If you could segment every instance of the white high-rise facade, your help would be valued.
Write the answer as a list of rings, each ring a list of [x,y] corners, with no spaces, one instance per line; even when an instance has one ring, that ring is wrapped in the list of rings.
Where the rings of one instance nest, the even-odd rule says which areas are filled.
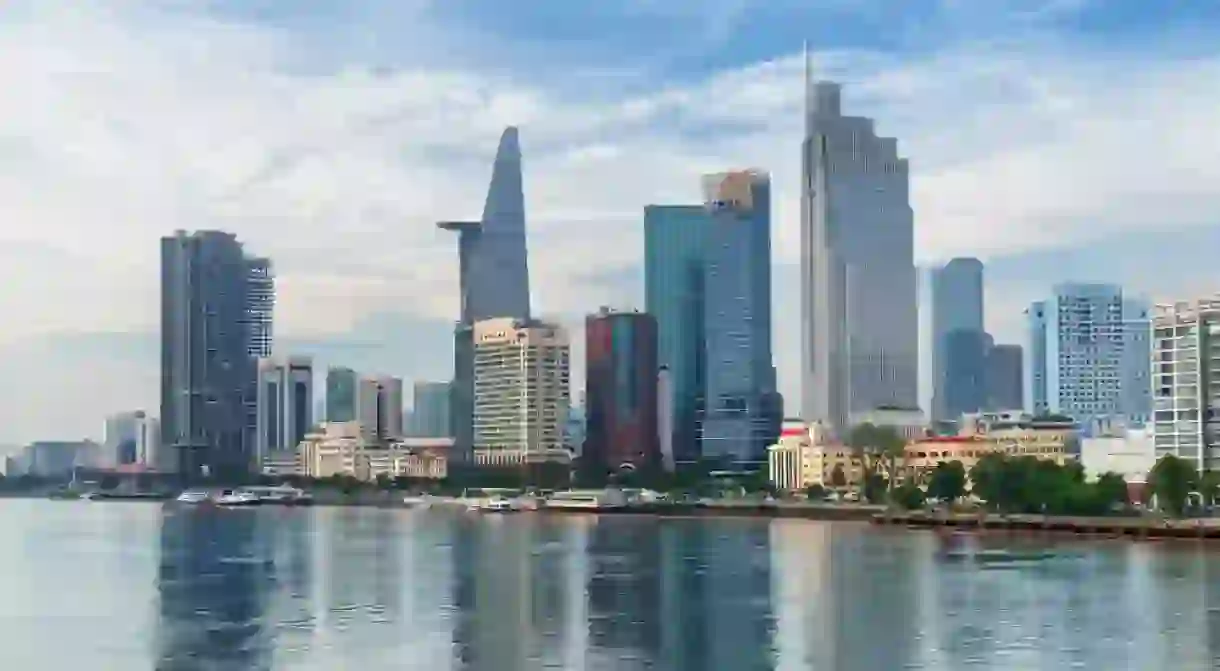
[[[158,452],[160,427],[157,419],[149,416],[143,410],[116,414],[106,418],[104,440],[97,466],[104,468],[117,468],[129,465],[136,465],[152,469],[160,469],[163,465],[158,463],[160,456]]]
[[[569,454],[564,448],[564,425],[570,403],[569,362],[569,337],[560,326],[535,320],[497,318],[476,322],[474,326],[474,459],[478,464],[505,465],[566,458]]]
[[[1214,407],[1220,407],[1220,385],[1214,383],[1220,376],[1220,295],[1155,306],[1151,316],[1152,339],[1151,360],[1153,432],[1156,458],[1170,454],[1186,460],[1199,470],[1215,470],[1220,464],[1220,422],[1212,417]]]
[[[909,204],[909,170],[907,160],[898,156],[896,139],[876,136],[872,118],[842,115],[840,84],[810,81],[806,60],[805,137],[802,150],[801,269],[802,364],[801,369],[802,420],[822,423],[838,435],[847,431],[850,415],[886,406],[913,408],[918,406],[918,313],[917,276],[914,260],[913,213]]]
[[[268,357],[260,359],[258,365],[257,417],[256,426],[256,451],[260,466],[263,458],[270,453],[295,450],[313,424],[313,366],[310,357],[293,356],[284,359]]]

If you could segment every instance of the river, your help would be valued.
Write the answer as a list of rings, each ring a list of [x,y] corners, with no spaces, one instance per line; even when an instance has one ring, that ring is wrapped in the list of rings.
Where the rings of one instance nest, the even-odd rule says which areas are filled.
[[[1206,670],[1220,667],[1220,546],[1189,543],[1137,543],[1124,541],[968,539],[966,556],[950,553],[933,533],[795,520],[606,518],[528,514],[483,517],[447,512],[348,508],[195,510],[143,503],[0,500],[0,669],[119,671],[408,669],[485,671],[657,669],[679,671],[975,669]]]

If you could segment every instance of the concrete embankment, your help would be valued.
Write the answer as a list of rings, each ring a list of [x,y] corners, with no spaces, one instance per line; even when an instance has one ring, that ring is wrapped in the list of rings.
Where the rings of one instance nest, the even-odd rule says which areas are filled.
[[[1160,539],[1167,538],[1213,540],[1220,540],[1220,520],[1203,519],[1181,520],[1169,520],[1147,517],[1102,517],[978,514],[938,514],[922,512],[883,512],[872,516],[872,522],[881,525],[893,525],[911,528],[945,528],[981,531],[1000,531],[1030,533],[1059,533],[1089,536],[1120,537],[1139,539]]]
[[[881,506],[861,505],[832,505],[789,503],[716,502],[706,504],[668,503],[636,504],[621,508],[606,508],[595,511],[587,510],[542,507],[538,511],[550,514],[589,514],[666,517],[736,517],[801,519],[827,521],[868,521],[885,509]]]

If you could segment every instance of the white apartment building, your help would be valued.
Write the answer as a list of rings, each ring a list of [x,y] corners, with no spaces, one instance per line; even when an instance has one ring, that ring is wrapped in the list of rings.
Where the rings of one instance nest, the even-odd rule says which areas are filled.
[[[295,450],[313,424],[313,366],[311,357],[293,356],[285,358],[264,357],[258,360],[256,439],[256,452],[260,472],[265,460]]]
[[[403,379],[381,374],[380,376],[363,376],[357,382],[355,401],[355,416],[363,431],[364,439],[370,441],[378,440],[384,442],[398,439],[404,435],[403,420]]]
[[[473,414],[475,462],[488,465],[506,465],[540,461],[571,459],[564,445],[564,429],[570,404],[569,367],[569,337],[560,326],[535,320],[525,321],[512,318],[497,318],[477,322],[474,326],[474,403]]]
[[[819,424],[807,424],[800,420],[784,420],[778,442],[768,449],[768,462],[769,478],[778,490],[793,492],[804,490],[811,486],[823,484],[824,456],[823,446],[825,438],[825,433]]]
[[[1212,418],[1213,408],[1220,408],[1220,294],[1209,297],[1158,305],[1154,308],[1152,316],[1152,355],[1153,439],[1156,457],[1171,454],[1188,461],[1201,470],[1220,467],[1220,417]]]

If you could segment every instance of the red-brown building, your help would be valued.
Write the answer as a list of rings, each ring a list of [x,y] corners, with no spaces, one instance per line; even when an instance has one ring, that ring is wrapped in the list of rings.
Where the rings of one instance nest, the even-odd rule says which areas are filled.
[[[660,460],[660,445],[658,435],[658,358],[657,323],[653,315],[637,312],[617,312],[605,308],[586,318],[586,433],[581,461],[587,466],[606,470],[637,469],[657,466]]]

